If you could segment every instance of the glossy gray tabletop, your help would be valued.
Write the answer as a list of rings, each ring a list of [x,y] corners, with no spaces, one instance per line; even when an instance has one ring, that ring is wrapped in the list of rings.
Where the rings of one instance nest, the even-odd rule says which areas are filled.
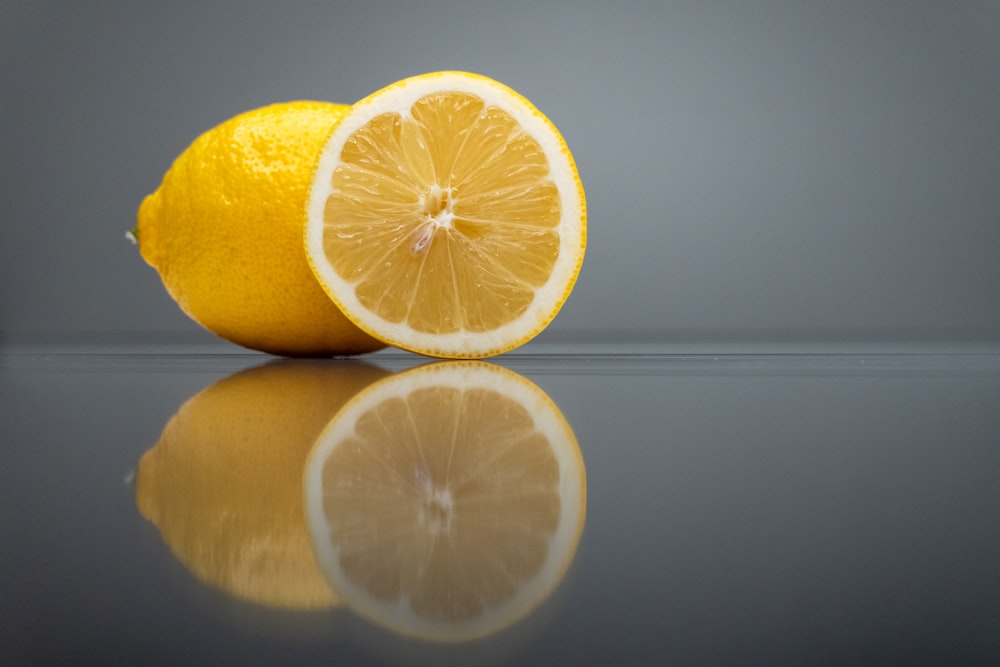
[[[229,541],[229,562],[207,545],[225,525],[197,526],[199,515],[214,512],[197,467],[174,473],[175,494],[160,493],[156,508],[144,507],[137,472],[145,453],[185,436],[206,452],[232,428],[300,435],[301,414],[263,411],[235,419],[221,407],[165,432],[182,405],[208,388],[243,383],[245,405],[295,399],[286,378],[304,372],[320,384],[358,371],[384,383],[427,361],[401,353],[372,355],[361,360],[288,361],[250,354],[105,354],[9,350],[0,356],[0,414],[5,456],[0,471],[0,515],[5,534],[0,560],[0,664],[25,664],[492,664],[769,665],[782,664],[998,664],[1000,644],[1000,355],[990,350],[763,353],[658,353],[634,347],[549,354],[510,354],[492,360],[512,382],[542,390],[570,425],[585,467],[586,499],[579,542],[557,547],[564,563],[515,619],[474,639],[447,643],[422,639],[364,609],[356,594],[335,593],[328,570],[311,584],[317,597],[340,603],[302,605],[246,596],[232,582],[260,589],[316,568],[310,545],[267,555],[268,563],[238,573],[225,571],[267,547],[263,538]],[[258,468],[242,492],[259,500],[232,505],[225,520],[255,522],[242,513],[264,512],[278,493]],[[294,487],[310,442],[284,462],[276,454],[268,466],[294,468]],[[562,513],[584,507],[563,496]],[[300,520],[306,510],[296,505],[284,516]],[[320,429],[331,416],[312,415]]]

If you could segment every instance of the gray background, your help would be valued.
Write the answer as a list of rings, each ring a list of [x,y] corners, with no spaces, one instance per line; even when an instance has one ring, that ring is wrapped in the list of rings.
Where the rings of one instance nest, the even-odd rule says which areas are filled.
[[[695,339],[1000,341],[1000,2],[692,2],[688,3],[476,2],[161,3],[0,1],[0,341],[89,340],[215,340],[185,318],[124,236],[143,196],[154,189],[173,158],[199,133],[241,111],[273,102],[307,98],[351,102],[399,78],[437,69],[469,69],[501,80],[527,96],[560,127],[576,157],[587,192],[591,219],[588,255],[575,292],[544,337],[548,340],[674,340]]]

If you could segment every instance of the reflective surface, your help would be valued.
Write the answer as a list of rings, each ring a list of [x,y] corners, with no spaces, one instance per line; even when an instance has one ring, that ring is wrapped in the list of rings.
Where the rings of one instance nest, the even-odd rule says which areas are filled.
[[[0,470],[0,519],[5,530],[0,573],[0,664],[415,664],[994,664],[1000,654],[1000,355],[988,350],[943,353],[647,354],[628,349],[595,349],[583,354],[513,354],[492,361],[554,404],[578,444],[586,480],[582,535],[523,616],[480,638],[445,643],[414,638],[365,612],[356,590],[338,592],[351,568],[324,569],[306,526],[301,475],[318,434],[347,413],[342,404],[398,379],[426,360],[403,354],[375,354],[358,361],[285,362],[253,354],[0,354],[0,412],[5,458]],[[449,534],[452,506],[429,466],[410,466],[412,488],[426,490],[413,512],[426,540]],[[499,607],[517,589],[557,546],[549,539],[534,561],[507,535],[517,565],[502,565],[510,580],[461,613]],[[465,444],[523,423],[522,417],[463,408]],[[501,504],[515,507],[544,465],[536,462],[506,469],[516,492]],[[414,581],[430,570],[403,547],[380,547],[373,558],[397,553],[401,580]],[[468,556],[454,557],[446,572],[474,572]],[[472,544],[487,544],[503,532],[482,529]],[[364,482],[373,504],[389,495]],[[433,586],[459,599],[447,577]],[[551,521],[572,509],[564,494]],[[475,520],[478,527],[501,525],[495,517]]]

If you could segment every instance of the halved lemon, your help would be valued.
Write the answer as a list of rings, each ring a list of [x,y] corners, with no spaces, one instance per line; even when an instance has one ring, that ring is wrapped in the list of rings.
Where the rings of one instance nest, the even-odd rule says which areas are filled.
[[[334,129],[319,158],[307,214],[306,246],[310,265],[327,293],[354,324],[385,343],[426,355],[450,358],[482,358],[510,350],[530,340],[551,322],[567,298],[580,271],[586,243],[586,212],[584,191],[571,153],[556,127],[525,98],[504,85],[483,76],[460,72],[440,72],[404,79],[357,102]]]
[[[419,367],[382,380],[357,395],[332,420],[309,455],[305,470],[306,515],[318,561],[333,589],[358,614],[397,633],[432,641],[460,642],[492,635],[524,617],[555,590],[573,559],[584,524],[586,500],[585,468],[574,434],[555,404],[536,386],[519,375],[483,362],[455,362]]]

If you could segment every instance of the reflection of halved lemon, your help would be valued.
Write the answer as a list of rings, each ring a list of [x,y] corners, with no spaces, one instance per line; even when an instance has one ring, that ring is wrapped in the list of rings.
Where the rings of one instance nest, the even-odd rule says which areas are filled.
[[[572,561],[584,523],[586,486],[583,461],[573,433],[556,406],[538,387],[512,372],[481,362],[450,362],[416,368],[380,382],[360,393],[332,420],[307,460],[305,483],[307,519],[321,567],[345,602],[360,614],[401,634],[439,641],[464,641],[493,634],[522,618],[554,590]]]
[[[520,94],[487,77],[459,72],[440,72],[404,79],[356,103],[332,133],[322,153],[313,181],[306,233],[307,255],[317,278],[348,318],[372,336],[398,347],[433,356],[456,358],[479,358],[510,350],[537,335],[555,316],[572,289],[583,260],[586,241],[585,195],[572,157],[556,127]]]
[[[196,577],[236,597],[267,606],[297,609],[315,609],[334,606],[338,601],[317,566],[307,532],[302,505],[302,471],[306,457],[319,432],[350,396],[387,372],[372,366],[352,363],[288,360],[243,371],[213,384],[185,403],[167,424],[157,445],[143,454],[135,478],[137,502],[141,514],[155,524],[172,552]]]

